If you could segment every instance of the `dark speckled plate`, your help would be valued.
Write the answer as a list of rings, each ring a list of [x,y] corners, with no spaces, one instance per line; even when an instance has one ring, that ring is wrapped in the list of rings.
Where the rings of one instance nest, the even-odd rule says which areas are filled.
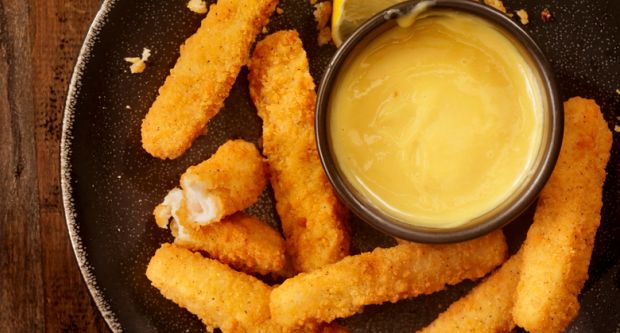
[[[169,234],[157,228],[151,214],[152,209],[178,181],[179,175],[189,166],[207,158],[228,138],[241,138],[255,142],[261,137],[261,123],[248,97],[247,70],[242,70],[224,108],[209,124],[208,135],[199,138],[185,155],[175,161],[163,161],[150,157],[140,146],[140,123],[178,55],[178,46],[196,30],[202,17],[185,9],[185,0],[105,0],[90,30],[76,65],[65,112],[62,148],[62,184],[68,228],[78,261],[87,284],[104,317],[114,331],[143,332],[204,332],[204,327],[196,317],[163,298],[149,283],[144,274],[149,259],[161,243],[171,240]],[[530,14],[531,23],[525,27],[539,43],[551,61],[564,97],[579,95],[594,98],[600,103],[611,128],[620,123],[620,95],[614,91],[620,87],[620,0],[585,1],[555,0],[504,0],[511,10],[525,8]],[[614,133],[615,140],[604,191],[603,219],[597,238],[588,280],[581,296],[582,310],[570,328],[570,332],[620,332],[620,154],[618,134]],[[466,282],[439,293],[391,304],[367,307],[363,313],[341,321],[354,332],[393,332],[412,331],[427,324],[453,301],[470,289],[475,283]],[[312,10],[308,0],[285,0],[281,5],[285,14],[273,16],[268,31],[294,27],[300,32],[309,57],[313,76],[318,80],[326,63],[335,50],[332,46],[318,48]],[[358,252],[392,244],[390,239],[378,233],[356,219],[352,219],[353,252]],[[505,229],[513,251],[521,244],[531,219],[531,211]],[[151,48],[152,56],[143,75],[130,75],[123,57],[140,55],[143,47]],[[266,191],[252,211],[273,224],[277,224],[270,192]],[[547,6],[555,17],[550,23],[542,23],[537,15]]]

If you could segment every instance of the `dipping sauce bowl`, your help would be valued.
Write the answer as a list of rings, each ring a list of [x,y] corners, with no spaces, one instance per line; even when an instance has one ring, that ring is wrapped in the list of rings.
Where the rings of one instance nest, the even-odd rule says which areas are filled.
[[[541,50],[522,28],[505,15],[485,5],[466,0],[407,1],[384,10],[359,27],[342,45],[331,60],[319,85],[316,116],[316,139],[323,167],[338,196],[353,213],[377,229],[400,239],[430,243],[458,242],[477,237],[503,226],[515,219],[534,203],[553,170],[562,142],[563,112],[550,66]]]

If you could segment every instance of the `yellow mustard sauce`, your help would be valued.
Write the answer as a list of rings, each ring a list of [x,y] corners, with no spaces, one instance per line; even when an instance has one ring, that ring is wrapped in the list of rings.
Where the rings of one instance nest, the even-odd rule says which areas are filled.
[[[342,69],[334,86],[329,105],[329,135],[337,166],[350,184],[380,210],[407,223],[423,226],[442,228],[461,225],[493,209],[506,200],[527,175],[541,145],[543,108],[539,80],[524,55],[503,32],[490,23],[473,15],[448,11],[430,11],[417,17],[415,24],[403,27],[397,26],[383,33],[356,52]]]

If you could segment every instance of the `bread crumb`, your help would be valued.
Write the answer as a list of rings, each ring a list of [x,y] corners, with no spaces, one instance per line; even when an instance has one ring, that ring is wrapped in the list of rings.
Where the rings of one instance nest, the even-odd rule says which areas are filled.
[[[263,35],[264,34],[267,34],[268,32],[268,30],[266,26],[264,26],[262,30]]]
[[[131,109],[130,105],[126,105],[125,108],[129,110],[130,109]]]
[[[276,9],[277,14],[280,15],[284,13],[284,10],[282,8],[278,7]]]
[[[484,0],[484,3],[504,13],[507,13],[507,11],[502,1],[500,0]]]
[[[520,22],[524,25],[528,24],[529,23],[529,19],[528,14],[524,9],[519,9],[521,10],[517,10],[516,13],[520,19]]]
[[[331,30],[329,26],[328,26],[332,11],[332,4],[328,1],[324,1],[314,5],[315,9],[313,14],[317,23],[317,30],[318,34],[317,41],[319,46],[327,44],[331,41]]]
[[[541,12],[541,19],[543,22],[547,22],[551,20],[552,16],[548,8],[544,8]]]
[[[615,92],[620,95],[620,89],[616,89]]]
[[[206,2],[203,0],[190,0],[187,4],[187,8],[196,13],[201,14],[206,14],[208,10]]]
[[[620,126],[616,125],[615,124],[614,131],[620,133]]]
[[[309,1],[311,5],[315,5],[317,2],[317,0],[311,0]]]
[[[326,27],[322,29],[321,29],[318,34],[318,45],[321,46],[325,45],[331,42],[332,40],[331,30],[330,27]]]
[[[124,58],[125,61],[131,63],[130,70],[131,74],[141,73],[145,70],[146,66],[146,62],[149,58],[151,54],[151,53],[150,49],[144,48],[141,57],[128,57]]]

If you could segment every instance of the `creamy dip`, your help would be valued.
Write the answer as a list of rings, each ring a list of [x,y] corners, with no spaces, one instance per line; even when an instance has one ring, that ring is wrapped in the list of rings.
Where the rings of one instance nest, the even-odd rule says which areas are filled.
[[[502,30],[483,19],[466,13],[430,10],[417,17],[414,24],[393,27],[350,55],[339,75],[330,98],[328,114],[330,143],[339,169],[349,183],[380,210],[402,221],[417,225],[441,228],[461,225],[495,208],[510,196],[530,171],[541,144],[543,105],[539,80],[523,52]]]

